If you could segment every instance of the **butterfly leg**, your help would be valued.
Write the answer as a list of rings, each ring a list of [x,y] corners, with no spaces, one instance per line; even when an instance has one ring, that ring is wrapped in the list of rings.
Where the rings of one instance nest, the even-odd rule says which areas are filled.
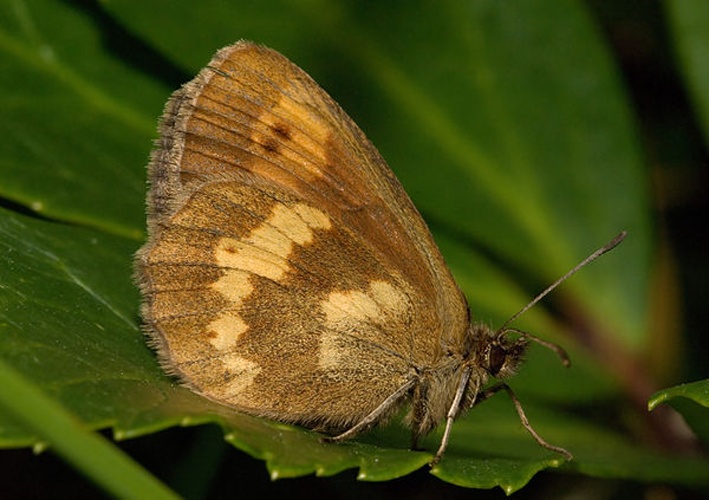
[[[384,400],[379,406],[349,429],[339,435],[321,438],[321,441],[329,443],[332,442],[341,442],[352,438],[374,426],[401,398],[405,396],[414,385],[417,379],[412,378]]]
[[[426,434],[426,430],[422,429],[426,414],[426,399],[424,394],[425,390],[423,384],[419,383],[414,388],[412,396],[412,408],[411,413],[412,417],[411,422],[411,450],[419,450],[418,443],[420,437]]]
[[[573,455],[567,450],[561,447],[555,446],[544,440],[534,429],[531,425],[522,407],[521,403],[512,389],[505,383],[499,383],[487,389],[480,394],[473,405],[474,406],[489,398],[501,390],[505,390],[508,394],[514,405],[523,426],[539,445],[548,450],[561,454],[567,460],[573,460]]]
[[[470,367],[466,366],[463,371],[461,377],[455,396],[446,416],[446,424],[443,436],[435,456],[429,465],[432,467],[440,461],[447,447],[453,422],[455,418],[459,413],[462,399],[467,388],[471,373]]]

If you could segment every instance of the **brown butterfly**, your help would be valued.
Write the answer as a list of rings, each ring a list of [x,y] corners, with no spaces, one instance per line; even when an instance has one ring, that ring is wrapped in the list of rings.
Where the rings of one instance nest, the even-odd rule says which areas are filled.
[[[167,103],[149,168],[148,241],[137,254],[136,269],[144,299],[142,311],[148,333],[166,370],[202,396],[245,412],[333,433],[332,441],[346,440],[389,418],[408,403],[410,410],[406,419],[415,441],[446,421],[445,433],[433,462],[442,458],[455,417],[502,389],[508,391],[524,425],[540,445],[570,458],[570,453],[543,440],[529,424],[518,400],[504,382],[485,389],[489,377],[504,379],[514,374],[531,339],[551,348],[567,360],[561,348],[505,326],[497,331],[471,321],[467,301],[455,282],[419,213],[386,163],[355,123],[308,75],[277,52],[248,42],[239,42],[220,50],[196,78],[174,93]],[[624,233],[569,273],[618,244]],[[510,320],[517,317],[559,283],[560,279]]]

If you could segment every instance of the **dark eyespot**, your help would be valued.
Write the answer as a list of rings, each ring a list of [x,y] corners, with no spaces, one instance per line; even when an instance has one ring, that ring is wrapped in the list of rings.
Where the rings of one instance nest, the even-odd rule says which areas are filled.
[[[283,123],[277,123],[272,126],[273,132],[280,137],[286,140],[291,140],[291,131],[288,125]]]

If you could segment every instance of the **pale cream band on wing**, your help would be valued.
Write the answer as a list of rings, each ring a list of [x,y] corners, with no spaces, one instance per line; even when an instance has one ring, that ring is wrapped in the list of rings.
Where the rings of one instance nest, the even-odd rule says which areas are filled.
[[[242,306],[255,289],[250,279],[253,274],[276,281],[282,280],[291,269],[288,260],[296,245],[306,245],[312,242],[315,229],[329,229],[331,225],[329,218],[320,210],[301,203],[290,206],[284,205],[274,205],[272,213],[264,222],[241,239],[225,237],[220,240],[214,251],[215,264],[224,270],[223,276],[213,284],[212,288],[226,298],[230,306],[206,327],[212,334],[210,341],[213,347],[223,353],[222,361],[226,369],[233,375],[231,382],[222,387],[221,392],[231,395],[237,394],[250,385],[261,369],[256,363],[230,351],[249,327],[240,314]]]
[[[224,275],[211,286],[229,301],[230,307],[207,327],[216,335],[211,340],[212,346],[222,351],[230,349],[249,327],[240,316],[241,306],[254,290],[249,278],[252,274],[276,281],[281,280],[291,270],[288,259],[296,245],[304,245],[312,243],[315,229],[327,229],[331,227],[329,218],[322,211],[300,203],[292,206],[275,205],[269,218],[243,238],[239,239],[226,237],[221,239],[214,252],[216,264],[225,270]]]
[[[322,309],[325,314],[327,328],[321,336],[318,361],[320,368],[339,370],[349,364],[357,363],[356,355],[362,348],[352,337],[366,338],[370,335],[374,341],[379,333],[377,325],[392,324],[396,318],[405,318],[410,314],[411,304],[406,293],[399,288],[385,281],[377,280],[371,283],[367,291],[352,290],[343,292],[332,292],[322,304]]]

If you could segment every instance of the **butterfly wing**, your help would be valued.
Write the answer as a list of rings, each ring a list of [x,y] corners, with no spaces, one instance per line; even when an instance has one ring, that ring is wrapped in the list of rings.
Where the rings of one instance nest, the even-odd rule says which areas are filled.
[[[170,99],[163,117],[161,138],[150,165],[149,241],[138,254],[137,267],[145,302],[142,311],[165,365],[203,395],[236,407],[283,420],[343,427],[358,421],[413,376],[413,367],[432,366],[441,356],[442,345],[460,342],[468,324],[466,304],[418,212],[389,168],[358,127],[310,77],[278,53],[245,41],[221,50],[204,70]]]

